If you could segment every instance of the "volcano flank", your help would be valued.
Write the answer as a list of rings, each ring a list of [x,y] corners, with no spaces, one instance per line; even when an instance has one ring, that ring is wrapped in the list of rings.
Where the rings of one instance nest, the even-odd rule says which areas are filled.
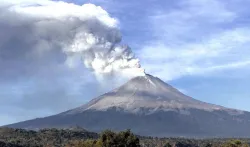
[[[188,137],[245,137],[250,135],[250,112],[227,108],[220,106],[207,103],[194,99],[182,93],[173,87],[164,82],[160,79],[151,75],[147,74],[144,76],[139,76],[132,79],[120,87],[102,95],[79,107],[59,114],[43,118],[34,119],[9,125],[7,127],[31,129],[52,128],[68,128],[75,125],[80,126],[90,131],[99,132],[106,129],[110,129],[116,131],[127,129],[131,129],[135,133],[139,135],[163,137],[177,137],[181,136]]]

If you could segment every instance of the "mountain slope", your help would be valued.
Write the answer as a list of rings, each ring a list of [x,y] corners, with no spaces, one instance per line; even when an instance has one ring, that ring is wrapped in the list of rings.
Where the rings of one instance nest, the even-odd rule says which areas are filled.
[[[176,89],[157,78],[147,74],[148,75],[137,77],[131,80],[122,86],[93,100],[89,103],[81,107],[72,110],[68,113],[78,113],[87,110],[95,110],[104,111],[110,108],[115,107],[121,108],[129,112],[137,113],[140,108],[145,108],[153,112],[160,110],[166,111],[180,109],[180,110],[191,109],[200,109],[208,111],[220,110],[224,110],[230,113],[234,113],[239,114],[244,112],[238,110],[228,109],[223,107],[202,102],[194,99],[183,94]]]
[[[183,94],[174,88],[157,78],[150,75],[146,75],[134,78],[122,86],[110,92],[104,94],[94,99],[88,103],[80,107],[52,116],[18,123],[9,125],[9,127],[33,129],[46,128],[50,127],[63,128],[77,125],[92,131],[101,131],[105,129],[122,130],[129,128],[136,133],[140,135],[153,136],[179,136],[196,137],[220,136],[225,137],[240,136],[242,137],[250,135],[250,113],[242,111],[206,103],[196,100]]]

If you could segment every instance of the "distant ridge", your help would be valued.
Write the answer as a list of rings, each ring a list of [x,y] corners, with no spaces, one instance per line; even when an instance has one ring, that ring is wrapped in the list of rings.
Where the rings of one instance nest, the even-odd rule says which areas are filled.
[[[135,77],[120,87],[102,95],[94,99],[80,107],[52,116],[8,125],[9,127],[34,129],[39,128],[49,128],[53,127],[62,128],[78,125],[88,130],[98,132],[107,129],[118,131],[126,129],[130,129],[138,135],[166,137],[169,136],[176,137],[180,136],[191,137],[243,137],[250,136],[250,114],[249,112],[232,109],[199,101],[190,97],[185,95],[173,87],[164,82],[158,78],[148,74],[144,76]]]

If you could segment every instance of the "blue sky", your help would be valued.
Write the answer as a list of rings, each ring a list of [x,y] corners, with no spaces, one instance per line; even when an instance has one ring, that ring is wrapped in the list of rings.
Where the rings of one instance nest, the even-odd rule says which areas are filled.
[[[82,5],[86,3],[91,3],[100,6],[119,21],[119,25],[123,38],[122,42],[128,44],[139,59],[146,72],[159,77],[177,88],[184,93],[192,97],[203,101],[220,105],[249,111],[250,95],[249,89],[250,85],[250,81],[249,77],[250,73],[250,36],[250,11],[248,7],[250,4],[250,0],[239,0],[235,1],[231,0],[175,0],[170,1],[142,0],[131,1],[125,0],[67,0],[66,2]],[[26,74],[17,74],[10,70],[1,76],[0,81],[0,86],[2,90],[0,96],[2,103],[0,107],[0,117],[2,121],[0,124],[6,124],[28,119],[50,115],[81,105],[96,96],[115,87],[104,88],[105,86],[91,82],[91,74],[84,69],[70,70],[62,68],[56,64],[59,61],[53,59],[49,69],[39,74],[39,76],[32,76],[22,70],[18,71]],[[6,66],[0,62],[0,68]],[[96,89],[90,94],[89,89]],[[64,59],[63,55],[60,60]]]

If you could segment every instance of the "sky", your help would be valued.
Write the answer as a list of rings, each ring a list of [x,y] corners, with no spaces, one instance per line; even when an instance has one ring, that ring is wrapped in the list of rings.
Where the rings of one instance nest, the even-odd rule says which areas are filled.
[[[112,75],[106,76],[106,70],[114,73],[121,68],[134,67],[138,72],[137,61],[139,60],[142,68],[148,73],[158,77],[175,87],[182,92],[198,100],[233,108],[249,111],[250,95],[249,89],[250,85],[250,46],[250,19],[249,0],[179,0],[171,1],[141,0],[132,1],[124,0],[69,0],[61,1],[39,0],[0,0],[0,7],[0,62],[0,115],[1,125],[54,114],[82,105],[93,98],[114,88],[126,81],[129,77],[123,78]],[[89,57],[94,52],[100,53],[100,50],[91,50],[91,54],[82,50],[82,46],[90,46],[87,50],[95,43],[103,45],[99,49],[108,49],[110,41],[119,50],[121,48],[127,52],[126,57],[115,52],[116,62],[112,62],[116,68],[111,70],[106,64],[96,64],[111,58],[103,55],[96,61]],[[81,36],[86,32],[90,32],[101,37],[105,40],[94,40],[89,36]],[[58,10],[50,9],[29,9],[30,5],[35,8],[45,5],[50,6],[55,5]],[[79,55],[84,59],[84,64],[79,61]],[[68,16],[73,16],[78,19],[70,20]],[[124,44],[130,47],[120,47]],[[120,61],[125,64],[120,65]],[[95,5],[87,5],[90,3]]]

